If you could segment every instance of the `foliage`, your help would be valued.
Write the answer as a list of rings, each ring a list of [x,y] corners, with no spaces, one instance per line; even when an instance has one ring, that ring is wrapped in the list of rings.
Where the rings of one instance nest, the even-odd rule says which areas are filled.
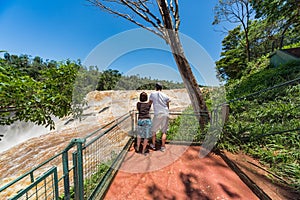
[[[201,132],[198,121],[191,107],[188,107],[187,109],[178,116],[170,121],[169,129],[168,130],[167,139],[173,141],[180,141],[191,142],[195,141],[199,142],[201,137],[202,140],[204,135],[203,132]]]
[[[299,63],[292,63],[276,68],[270,68],[266,62],[267,58],[260,58],[262,59],[248,64],[248,70],[250,70],[248,74],[244,74],[241,80],[232,81],[227,84],[227,89],[231,112],[229,119],[224,128],[221,140],[219,142],[218,147],[233,151],[243,151],[258,159],[266,166],[297,190],[300,190],[300,170],[299,153],[300,147],[299,143],[300,123],[300,97],[300,86],[299,82],[300,72]],[[289,83],[292,79],[295,82]]]
[[[285,41],[289,44],[299,42],[299,36],[300,26],[299,1],[293,0],[263,0],[265,1],[257,0],[252,0],[251,3],[256,12],[256,18],[259,19],[264,20],[268,22],[268,24],[273,24],[277,26],[276,34],[280,37],[278,37],[280,41],[278,48],[281,48],[286,45]]]
[[[300,48],[300,40],[299,42],[292,44],[284,46],[283,49],[297,48]]]
[[[171,81],[154,79],[153,80],[149,77],[150,78],[141,77],[138,75],[132,75],[130,76],[122,76],[117,84],[116,84],[114,89],[117,90],[152,90],[155,88],[155,84],[156,82],[160,82],[163,86],[163,89],[175,89],[184,88],[184,87],[183,83],[180,83]]]
[[[93,191],[103,178],[107,172],[110,168],[112,161],[108,161],[107,163],[102,163],[97,167],[97,171],[93,174],[92,175],[90,178],[85,180],[84,183],[85,198],[88,199],[87,194],[91,194],[92,190]]]
[[[245,26],[242,22],[237,24],[237,26],[227,32],[227,36],[222,41],[223,48],[221,54],[221,59],[216,62],[216,66],[220,79],[231,80],[240,79],[243,74],[247,73],[247,62],[254,61],[269,54],[277,49],[280,49],[285,46],[299,47],[300,36],[299,34],[300,28],[299,3],[293,0],[263,1],[258,0],[252,1],[219,1],[216,7],[215,19],[214,24],[220,23],[219,18],[222,17],[224,21],[231,22],[238,22],[236,21],[232,21],[242,13],[247,13],[242,11],[246,8],[238,5],[244,3],[251,3],[252,7],[249,11],[255,10],[256,14],[255,19],[251,16]],[[238,14],[229,18],[234,11]],[[298,43],[298,45],[293,45]]]
[[[228,99],[240,98],[252,93],[262,90],[266,88],[271,87],[289,80],[292,80],[300,76],[300,67],[299,69],[300,62],[294,62],[275,68],[271,68],[268,66],[268,62],[266,62],[266,57],[254,63],[247,63],[253,69],[246,74],[239,80],[233,81],[228,84],[227,91]],[[257,66],[256,70],[254,66]]]
[[[242,73],[246,66],[246,55],[244,50],[240,43],[241,43],[242,38],[242,34],[239,25],[238,27],[229,32],[227,36],[223,39],[222,44],[223,46],[221,54],[221,58],[220,60],[216,62],[216,70],[217,68],[219,78],[224,80],[233,79],[239,79],[242,75]]]
[[[97,90],[110,90],[114,89],[115,85],[117,84],[121,77],[121,72],[120,74],[118,70],[115,70],[109,69],[104,71],[100,74],[99,81],[97,86]]]
[[[252,3],[252,5],[256,12],[256,17],[259,18],[264,18],[271,22],[281,21],[285,22],[284,23],[282,27],[283,30],[288,28],[293,27],[298,30],[298,34],[299,32],[300,25],[299,16],[300,18],[299,9],[299,1],[293,0],[263,0],[265,1],[258,0],[254,0],[250,2]]]
[[[33,63],[29,63],[26,56],[21,56],[18,60],[14,55],[12,61],[1,59],[0,62],[0,92],[1,105],[0,108],[0,125],[8,125],[18,120],[23,121],[30,121],[40,125],[50,126],[50,128],[54,128],[54,123],[51,116],[62,117],[71,113],[72,89],[72,84],[76,77],[76,73],[79,67],[78,63],[73,62],[57,63],[55,65],[51,65],[55,63],[42,64],[39,67],[34,60]],[[38,71],[37,75],[33,73],[36,69]]]
[[[88,70],[87,68],[81,66],[78,71],[76,75],[76,78],[72,86],[73,86],[72,95],[72,106],[73,114],[75,118],[80,118],[83,110],[82,108],[86,105],[87,102],[86,102],[85,98],[88,93],[95,90],[98,83],[99,77],[101,72],[99,72],[97,67],[91,66],[90,66]]]

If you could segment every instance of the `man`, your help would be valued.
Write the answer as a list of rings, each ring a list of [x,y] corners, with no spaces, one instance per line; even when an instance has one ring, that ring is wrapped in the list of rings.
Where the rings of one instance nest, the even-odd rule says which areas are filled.
[[[165,145],[166,139],[166,135],[168,127],[169,117],[169,104],[170,100],[168,96],[162,92],[161,93],[162,87],[161,83],[156,83],[155,87],[156,91],[151,93],[149,99],[150,106],[153,102],[154,116],[151,130],[152,132],[152,144],[150,144],[150,145],[153,150],[157,149],[155,148],[156,138],[156,134],[159,129],[162,133],[162,142],[161,149],[160,149],[163,153],[166,149]]]

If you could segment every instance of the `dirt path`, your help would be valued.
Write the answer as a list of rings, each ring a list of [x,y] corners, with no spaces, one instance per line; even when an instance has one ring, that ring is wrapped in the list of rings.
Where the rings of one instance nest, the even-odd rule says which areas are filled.
[[[295,192],[290,188],[287,185],[284,181],[271,172],[265,167],[261,165],[258,161],[242,153],[234,154],[225,151],[221,153],[226,156],[238,169],[240,171],[246,176],[261,190],[272,200],[300,200],[300,194]]]
[[[105,199],[117,200],[130,199],[180,199],[192,199],[203,200],[215,199],[232,200],[234,199],[257,200],[258,198],[241,180],[228,166],[221,157],[214,154],[210,154],[204,158],[199,157],[200,146],[184,146],[167,144],[167,152],[151,151],[148,157],[134,152],[132,147],[128,153],[122,165],[107,193]]]

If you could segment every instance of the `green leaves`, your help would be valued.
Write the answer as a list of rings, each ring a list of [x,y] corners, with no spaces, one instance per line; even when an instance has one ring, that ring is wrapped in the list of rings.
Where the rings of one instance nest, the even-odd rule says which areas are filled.
[[[0,86],[0,98],[1,102],[0,109],[0,125],[9,125],[16,121],[30,121],[40,125],[49,126],[52,130],[54,127],[54,123],[51,117],[53,116],[62,117],[71,113],[72,93],[73,85],[79,66],[78,64],[70,62],[69,64],[62,63],[58,64],[54,67],[43,67],[38,71],[38,75],[31,76],[31,74],[24,71],[24,68],[16,64],[19,62],[13,62],[1,59],[0,62],[0,82],[2,83]],[[30,66],[30,62],[23,57],[22,58],[26,60],[20,63]]]
[[[230,104],[231,113],[228,121],[226,125],[220,142],[218,146],[233,151],[241,150],[257,158],[279,176],[283,179],[288,180],[288,184],[299,190],[300,186],[299,178],[300,158],[300,87],[299,80],[292,83],[288,82],[292,80],[298,80],[300,76],[300,71],[299,64],[295,63],[289,63],[288,65],[275,68],[267,69],[263,60],[259,60],[257,68],[252,70],[249,74],[243,76],[240,80],[228,83],[227,87],[228,97],[233,99]],[[285,166],[289,166],[289,171],[286,170]]]

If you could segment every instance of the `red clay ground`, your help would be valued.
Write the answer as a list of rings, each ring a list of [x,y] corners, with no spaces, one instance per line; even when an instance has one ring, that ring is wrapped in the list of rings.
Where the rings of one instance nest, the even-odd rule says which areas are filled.
[[[189,146],[175,145],[167,144],[167,152],[154,151],[150,150],[150,154],[147,156],[135,153],[133,148],[128,152],[122,165],[119,171],[116,175],[104,199],[112,200],[137,199],[151,200],[154,199],[160,200],[161,199],[185,199],[208,200],[212,199],[235,200],[233,199],[257,200],[258,198],[227,165],[221,157],[212,153],[203,158],[199,157],[200,146]]]

